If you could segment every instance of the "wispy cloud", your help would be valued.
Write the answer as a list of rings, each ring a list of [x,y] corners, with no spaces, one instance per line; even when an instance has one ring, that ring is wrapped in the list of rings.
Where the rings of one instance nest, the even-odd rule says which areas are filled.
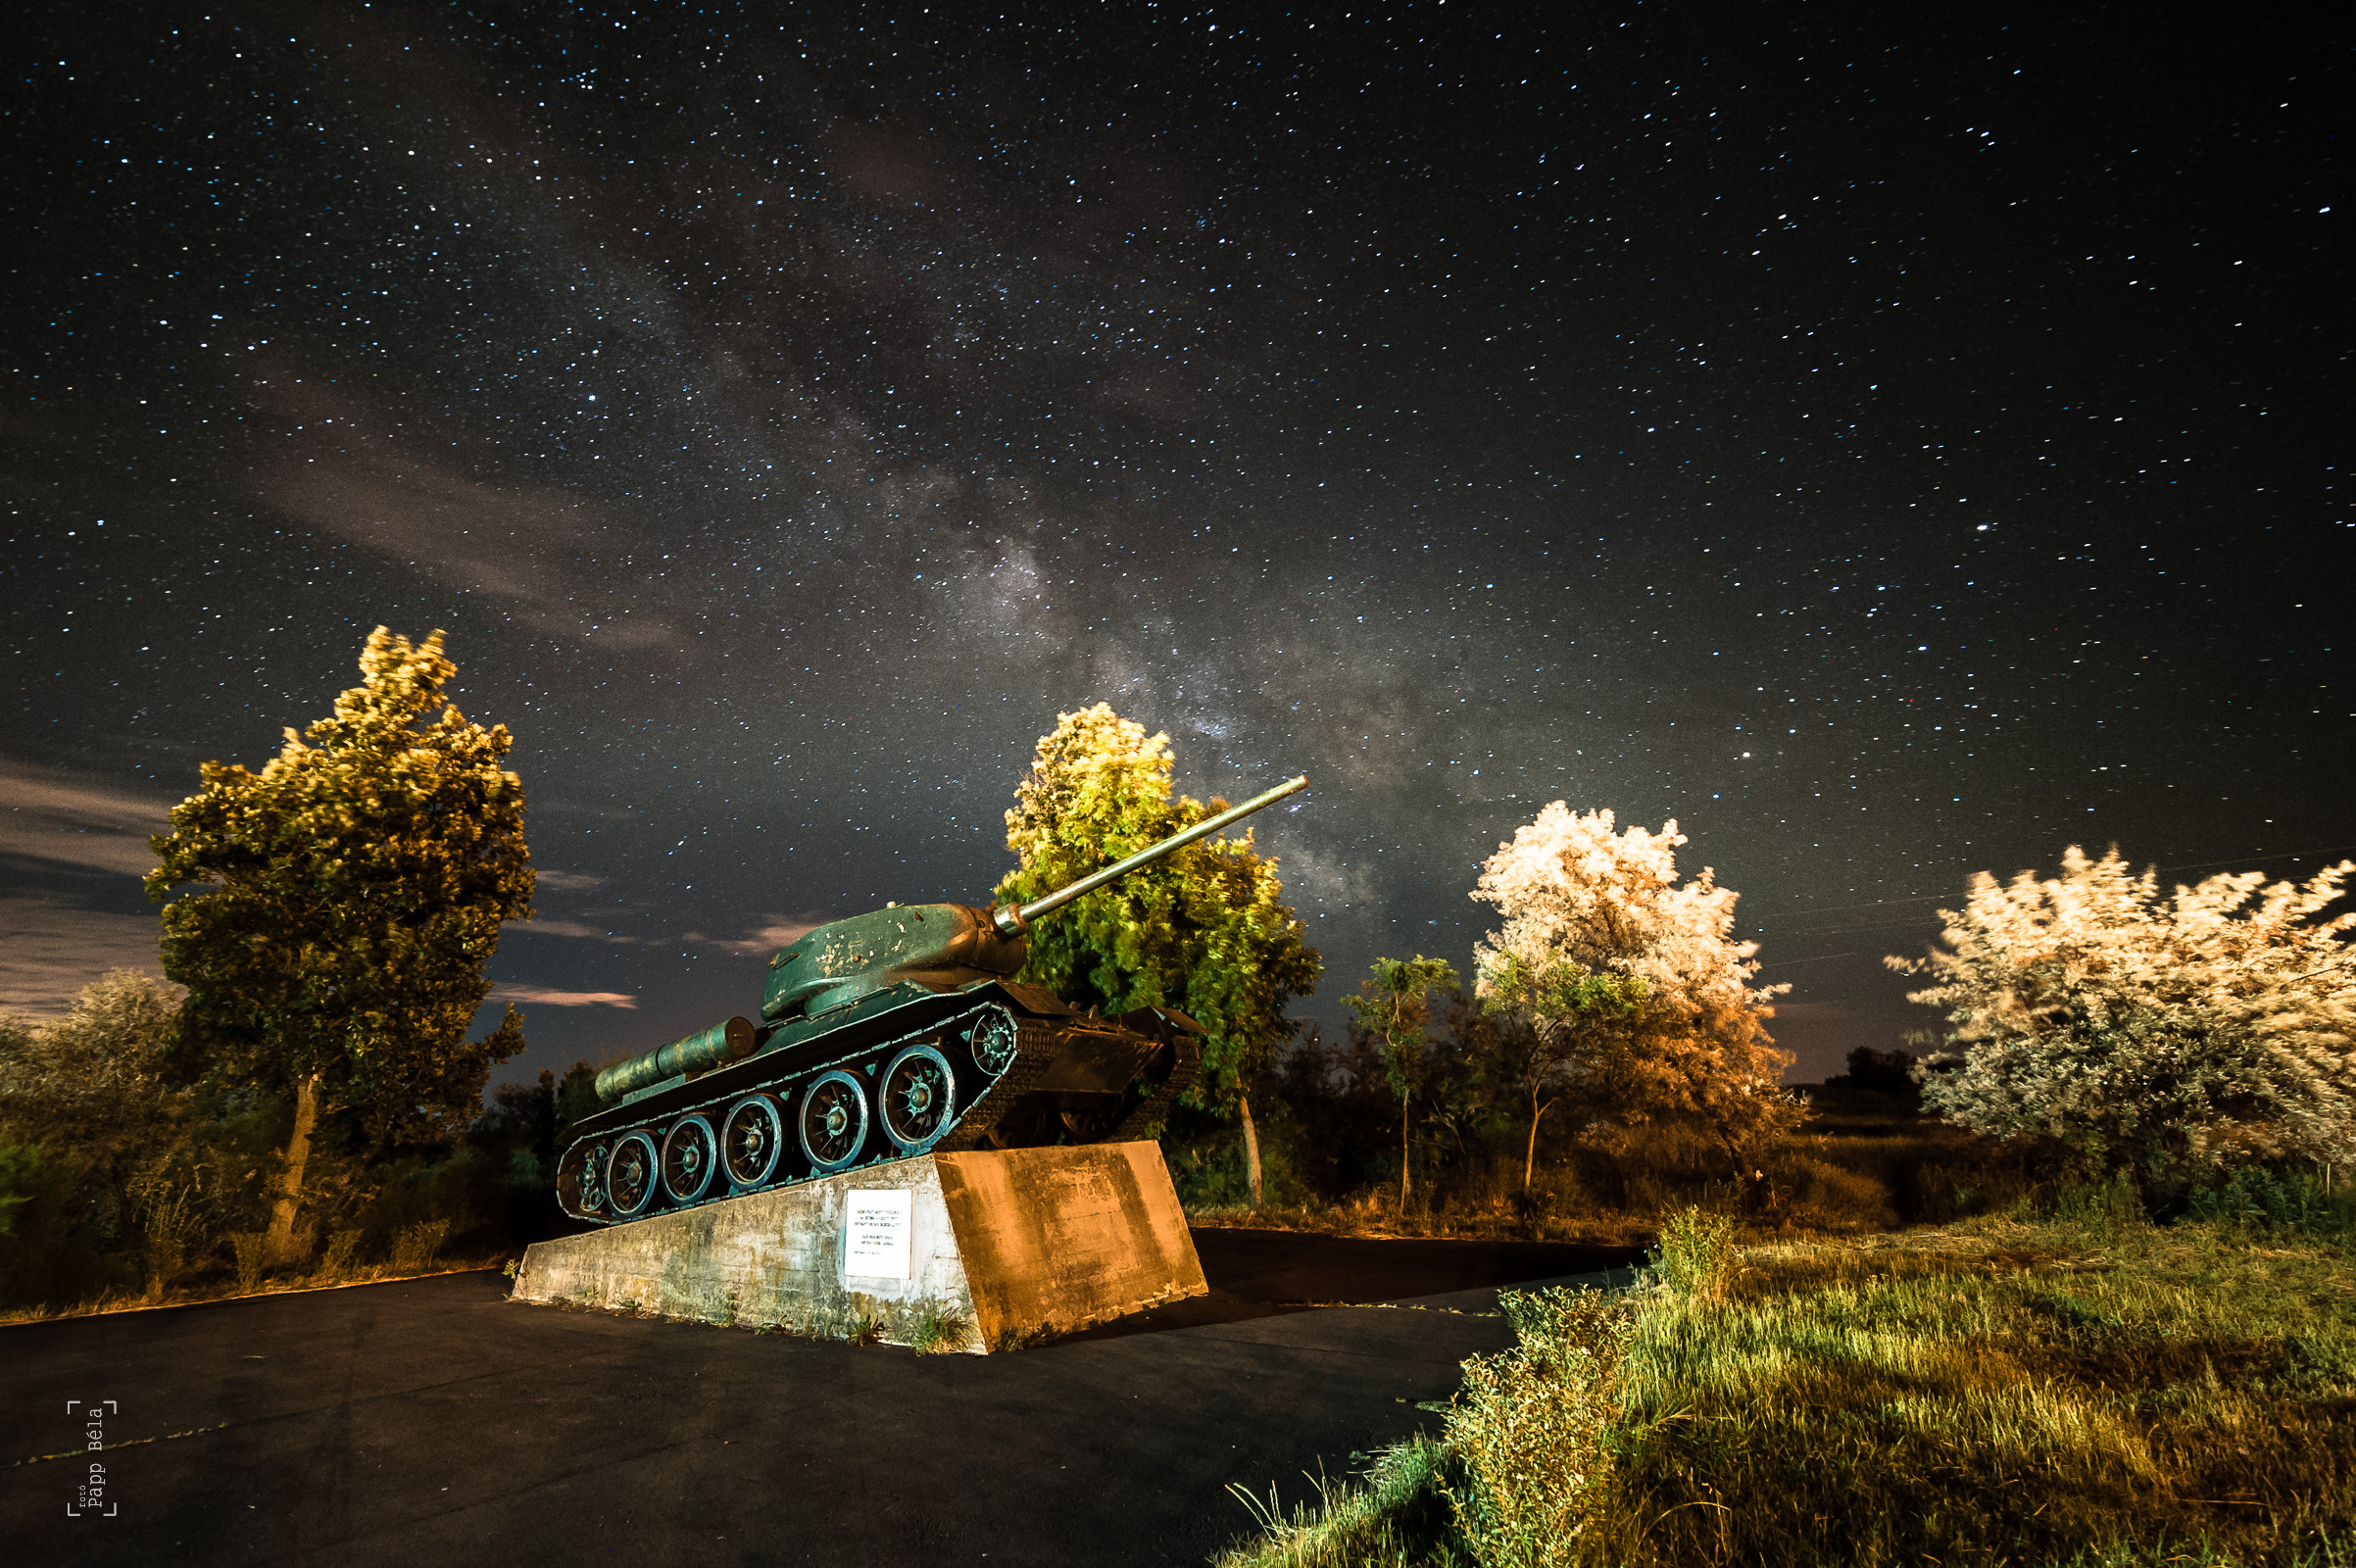
[[[157,863],[147,838],[170,829],[169,812],[174,802],[71,772],[0,760],[0,852],[83,868],[142,876]]]
[[[537,888],[561,891],[575,891],[591,889],[603,885],[607,879],[601,876],[535,867],[535,884]]]
[[[731,939],[690,935],[690,941],[699,941],[726,952],[744,956],[760,956],[775,952],[788,946],[829,918],[824,913],[811,912],[797,917],[771,916],[770,921],[748,935]]]
[[[437,465],[371,431],[381,421],[364,406],[309,387],[279,394],[280,411],[316,438],[258,478],[262,499],[297,519],[394,560],[446,586],[497,596],[544,632],[622,650],[676,645],[680,635],[633,593],[618,590],[597,562],[600,544],[625,538],[598,503],[568,492],[546,487],[495,486]]]
[[[631,1009],[637,1006],[636,995],[622,993],[565,991],[548,987],[525,984],[501,984],[493,987],[486,1000],[495,1003],[503,1002],[563,1007],[596,1006],[601,1005]]]
[[[512,925],[503,934],[517,933],[587,939],[618,943],[633,943],[637,939],[615,933],[609,929],[578,921],[556,919],[536,918],[528,922]]]
[[[56,1017],[69,1011],[81,989],[111,969],[128,966],[159,974],[157,916],[93,911],[59,901],[35,897],[0,896],[0,1009],[40,1017]]]
[[[14,862],[21,877],[72,888],[69,876],[97,874],[97,885],[121,888],[116,878],[140,878],[156,864],[148,837],[169,829],[170,799],[79,773],[0,759],[0,857]],[[158,915],[83,906],[70,897],[21,891],[22,881],[0,882],[0,1008],[43,1018],[64,1014],[83,987],[112,968],[130,967],[157,970]]]

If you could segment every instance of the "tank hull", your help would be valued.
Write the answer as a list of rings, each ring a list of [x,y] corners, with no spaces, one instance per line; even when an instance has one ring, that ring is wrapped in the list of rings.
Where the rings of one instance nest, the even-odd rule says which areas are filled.
[[[1182,1013],[1152,1007],[1111,1019],[1081,1013],[1041,988],[991,979],[948,991],[902,983],[815,1019],[796,1019],[761,1029],[752,1054],[646,1087],[575,1124],[558,1168],[559,1206],[577,1220],[616,1224],[928,1153],[1113,1141],[1141,1136],[1196,1079],[1202,1056],[1202,1030]]]

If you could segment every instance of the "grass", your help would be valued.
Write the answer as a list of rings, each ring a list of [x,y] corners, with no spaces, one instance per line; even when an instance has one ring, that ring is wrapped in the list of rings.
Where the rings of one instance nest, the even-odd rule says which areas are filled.
[[[146,1291],[111,1293],[60,1306],[38,1303],[0,1311],[0,1326],[231,1299],[251,1296],[286,1294],[494,1268],[504,1254],[486,1254],[453,1260],[430,1259],[417,1265],[357,1263],[347,1254],[339,1259],[331,1250],[328,1257],[311,1270],[291,1270],[273,1274],[217,1274],[170,1287],[150,1286]]]
[[[960,1352],[973,1347],[974,1331],[970,1320],[953,1301],[927,1297],[907,1302],[875,1301],[862,1296],[834,1304],[801,1303],[789,1312],[750,1322],[740,1316],[726,1320],[726,1326],[750,1326],[757,1336],[783,1334],[799,1338],[863,1345],[886,1344],[906,1347],[920,1354]],[[697,1319],[718,1322],[717,1318]]]
[[[2206,1222],[2158,1227],[2084,1201],[2048,1218],[1987,1218],[1895,1234],[1733,1246],[1723,1227],[1696,1212],[1664,1227],[1661,1256],[1646,1287],[1622,1296],[1504,1293],[1518,1332],[1514,1349],[1471,1361],[1442,1436],[1387,1453],[1364,1478],[1323,1487],[1317,1503],[1281,1516],[1273,1500],[1254,1509],[1262,1534],[1222,1558],[1225,1568],[1285,1564],[2356,1564],[2356,1256],[2344,1242],[2280,1226]]]

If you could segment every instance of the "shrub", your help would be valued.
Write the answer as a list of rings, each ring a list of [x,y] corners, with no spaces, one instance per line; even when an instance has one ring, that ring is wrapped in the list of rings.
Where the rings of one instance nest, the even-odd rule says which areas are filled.
[[[1603,1432],[1616,1413],[1618,1374],[1633,1319],[1627,1305],[1595,1291],[1504,1292],[1498,1297],[1520,1342],[1511,1350],[1464,1362],[1464,1386],[1448,1415],[1448,1444],[1461,1471],[1443,1482],[1455,1524],[1485,1567],[1529,1568],[1572,1561],[1590,1518],[1599,1482],[1611,1466]]]
[[[59,1304],[89,1298],[134,1283],[137,1270],[117,1249],[126,1218],[119,1195],[96,1178],[89,1162],[69,1149],[13,1145],[18,1151],[11,1179],[24,1201],[13,1207],[10,1231],[0,1235],[0,1307],[28,1307],[43,1303]]]
[[[14,1211],[30,1200],[40,1163],[40,1152],[34,1146],[10,1143],[0,1136],[0,1238],[11,1234],[14,1228]]]
[[[2279,1228],[2331,1236],[2347,1230],[2356,1219],[2356,1195],[2327,1193],[2317,1184],[2296,1173],[2279,1173],[2260,1166],[2246,1166],[2190,1192],[2186,1206],[2187,1218],[2248,1229]]]
[[[1733,1220],[1724,1214],[1706,1213],[1696,1207],[1690,1206],[1664,1223],[1647,1268],[1651,1276],[1674,1295],[1697,1300],[1722,1298],[1731,1285],[1737,1268]]]
[[[268,1256],[268,1233],[263,1231],[233,1233],[230,1238],[240,1293],[251,1294],[259,1289]]]
[[[396,1233],[391,1255],[392,1267],[402,1271],[423,1270],[432,1264],[450,1228],[450,1222],[445,1219],[430,1219],[404,1226]]]
[[[318,1276],[325,1280],[341,1279],[352,1269],[364,1233],[359,1227],[335,1230],[331,1235]]]

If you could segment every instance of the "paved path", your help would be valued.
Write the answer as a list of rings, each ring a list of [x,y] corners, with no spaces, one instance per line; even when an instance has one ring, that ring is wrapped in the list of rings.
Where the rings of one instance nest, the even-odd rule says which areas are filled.
[[[1584,1276],[1633,1260],[1627,1250],[1520,1244],[1354,1241],[1255,1232],[1197,1232],[1213,1296],[1017,1354],[936,1356],[507,1302],[499,1276],[480,1274],[0,1329],[0,1462],[76,1446],[83,1436],[66,1401],[115,1401],[106,1441],[165,1438],[105,1452],[116,1518],[67,1518],[86,1457],[0,1468],[0,1556],[25,1563],[652,1564],[768,1562],[831,1565],[1198,1563],[1250,1526],[1228,1484],[1299,1497],[1305,1472],[1348,1473],[1352,1453],[1437,1422],[1414,1403],[1450,1395],[1459,1359],[1508,1343],[1494,1309],[1495,1285]],[[1404,1298],[1436,1310],[1301,1304]]]

